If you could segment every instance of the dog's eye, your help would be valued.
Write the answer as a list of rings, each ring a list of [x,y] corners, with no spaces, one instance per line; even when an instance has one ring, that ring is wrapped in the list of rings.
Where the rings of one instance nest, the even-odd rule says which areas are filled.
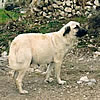
[[[73,29],[79,29],[80,28],[77,24],[76,27]]]

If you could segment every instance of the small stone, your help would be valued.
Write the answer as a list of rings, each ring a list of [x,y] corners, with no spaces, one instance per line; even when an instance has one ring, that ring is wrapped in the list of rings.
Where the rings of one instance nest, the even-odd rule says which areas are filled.
[[[70,93],[70,91],[67,91],[67,93]]]
[[[37,8],[35,7],[34,7],[34,11],[39,12],[41,11]]]
[[[6,57],[0,57],[0,62],[4,62],[7,61],[8,58]]]
[[[32,90],[36,91],[38,89],[35,88]]]
[[[88,0],[87,5],[92,5],[90,6],[94,5],[89,1]]]
[[[89,82],[89,80],[87,76],[83,76],[85,77],[81,77],[80,80],[81,81],[85,82]]]
[[[89,44],[88,47],[95,47],[91,44]]]
[[[64,7],[66,3],[66,2],[64,0],[63,5]]]
[[[58,5],[62,5],[63,2],[56,0],[53,1]]]
[[[77,80],[77,84],[81,84],[83,82],[79,80],[78,82]]]
[[[52,5],[54,8],[58,8],[60,7],[56,4],[52,4]]]
[[[86,95],[85,95],[82,97],[86,98]]]
[[[77,15],[81,15],[80,11],[77,11],[76,13]]]
[[[90,72],[85,73],[88,75],[89,73]]]
[[[48,9],[48,10],[52,11],[53,9],[53,7],[51,5],[47,7]],[[48,11],[48,13],[49,13],[49,12]]]
[[[84,59],[84,58],[80,58],[79,61],[85,60]]]
[[[96,51],[94,54],[99,56],[100,54],[100,52]]]
[[[78,86],[75,86],[76,89],[78,89]]]
[[[63,6],[59,6],[59,7],[62,11],[64,9]]]
[[[69,7],[66,7],[65,10],[65,12],[71,12],[73,10]]]
[[[44,8],[42,9],[46,11],[48,9],[46,7],[42,7]]]
[[[45,0],[45,3],[48,4],[48,0]]]
[[[1,54],[2,56],[3,57],[7,57],[7,52],[5,51]]]
[[[86,6],[85,9],[88,9],[86,10],[90,11],[91,7],[92,6]]]
[[[61,92],[61,95],[63,95],[63,92]]]
[[[62,16],[65,16],[65,13],[63,11],[59,14]]]
[[[91,82],[96,83],[96,80],[94,79],[90,79]]]
[[[93,7],[96,11],[96,6],[94,5],[93,6]]]
[[[43,14],[44,17],[47,15],[44,11]]]
[[[72,11],[73,15],[75,15],[76,14],[74,8]]]
[[[68,85],[65,87],[69,88],[71,86]]]
[[[80,6],[76,6],[75,8],[76,10],[80,10],[82,8]]]
[[[90,86],[95,85],[93,82],[88,82],[87,85]]]
[[[99,0],[95,0],[94,3],[96,6],[100,6]]]
[[[98,51],[100,52],[100,47],[98,47]]]
[[[69,0],[67,0],[66,3],[67,6],[71,6],[71,1]]]
[[[91,12],[87,17],[88,18],[90,18],[92,16]]]
[[[20,11],[20,13],[25,14],[27,12],[25,11]]]
[[[76,0],[73,0],[75,5],[76,1]]]
[[[68,16],[69,18],[72,17],[72,14],[68,14],[67,18]]]

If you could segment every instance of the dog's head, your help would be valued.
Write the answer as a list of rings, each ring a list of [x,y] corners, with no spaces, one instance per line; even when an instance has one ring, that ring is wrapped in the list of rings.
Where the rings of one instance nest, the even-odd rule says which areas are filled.
[[[73,21],[71,21],[63,27],[64,31],[63,36],[66,36],[68,34],[73,35],[71,36],[81,37],[87,34],[87,30],[84,29],[80,27],[80,23]]]

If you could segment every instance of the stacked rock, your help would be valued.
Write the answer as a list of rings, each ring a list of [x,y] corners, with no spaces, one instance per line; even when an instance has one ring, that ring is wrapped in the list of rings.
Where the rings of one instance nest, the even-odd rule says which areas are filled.
[[[48,18],[52,17],[57,18],[55,17],[59,18],[64,17],[69,17],[76,16],[85,15],[89,17],[90,16],[91,16],[93,11],[96,10],[97,7],[100,6],[100,4],[98,0],[86,0],[89,2],[85,2],[85,4],[83,7],[82,3],[78,3],[77,1],[80,1],[78,0],[38,0],[41,2],[39,3],[38,4],[38,5],[32,8],[34,12],[37,16],[43,16]],[[83,0],[79,0],[81,1],[83,1]]]

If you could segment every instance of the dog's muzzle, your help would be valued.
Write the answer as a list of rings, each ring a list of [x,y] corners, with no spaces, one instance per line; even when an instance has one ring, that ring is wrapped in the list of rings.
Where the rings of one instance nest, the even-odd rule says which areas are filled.
[[[87,30],[86,30],[82,28],[80,28],[76,34],[77,37],[81,37],[87,34]]]

